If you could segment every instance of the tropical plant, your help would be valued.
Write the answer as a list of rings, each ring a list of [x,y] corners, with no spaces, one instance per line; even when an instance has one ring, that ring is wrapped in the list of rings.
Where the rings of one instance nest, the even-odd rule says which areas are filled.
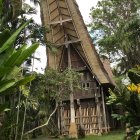
[[[140,127],[140,121],[139,123],[140,117],[140,108],[139,110],[140,104],[140,68],[138,65],[137,67],[129,70],[128,75],[131,81],[131,82],[128,86],[124,85],[120,87],[115,89],[114,91],[110,90],[110,95],[108,99],[108,104],[113,104],[117,106],[117,107],[122,109],[124,113],[125,114],[113,114],[113,117],[123,120],[126,124],[127,130],[128,128],[130,129],[131,127],[131,131],[129,133],[131,132],[131,138],[134,139],[138,139],[140,135],[139,131]]]
[[[23,62],[38,48],[39,45],[40,44],[36,43],[29,47],[26,47],[28,46],[24,44],[20,49],[16,50],[16,49],[12,47],[18,35],[21,31],[30,21],[23,25],[10,37],[3,43],[0,49],[0,58],[1,56],[0,65],[0,92],[2,92],[11,87],[19,86],[23,84],[23,83],[25,84],[31,80],[32,78],[33,80],[33,76],[23,77],[25,78],[18,77],[19,73],[20,73],[21,69],[20,67]],[[0,40],[3,41],[3,39],[1,39],[5,37],[5,32],[7,32],[6,30],[0,34]]]
[[[26,93],[25,89],[23,92],[23,86],[33,80],[35,77],[34,75],[22,76],[22,68],[21,66],[26,59],[31,56],[32,53],[38,48],[39,44],[37,43],[35,43],[29,47],[25,44],[24,44],[18,49],[15,48],[14,45],[17,38],[22,30],[28,25],[31,20],[29,20],[29,21],[25,23],[10,36],[10,37],[5,35],[9,33],[9,30],[5,29],[4,31],[0,33],[0,46],[1,44],[0,51],[0,98],[7,98],[8,100],[1,105],[0,106],[0,113],[7,112],[8,110],[11,115],[10,111],[14,109],[13,108],[17,106],[13,105],[11,109],[10,104],[11,104],[9,99],[10,95],[12,97],[14,92],[16,92],[12,89],[19,87],[22,87],[18,89],[18,90],[22,92],[26,98]],[[5,120],[7,120],[9,129],[13,127],[14,126],[10,126],[12,122],[9,122],[10,120],[5,115]],[[5,127],[3,130],[5,130],[7,131]],[[1,138],[3,138],[2,136],[1,134]],[[1,127],[4,127],[4,123],[3,126]],[[17,98],[13,99],[15,100]],[[16,104],[17,100],[16,102],[14,101]],[[2,130],[1,133],[3,132]]]
[[[23,74],[25,63],[22,66],[22,63],[26,60],[30,61],[29,57],[34,57],[30,55],[38,48],[39,44],[45,44],[43,36],[45,31],[46,32],[45,28],[40,26],[33,22],[33,20],[27,21],[26,15],[31,13],[32,15],[36,11],[28,5],[21,2],[24,2],[20,0],[0,0],[0,59],[0,70],[1,74],[0,75],[0,97],[2,101],[0,107],[0,113],[4,112],[4,119],[2,123],[2,128],[0,132],[0,136],[2,140],[9,139],[23,139],[23,135],[25,127],[26,119],[26,113],[32,105],[35,109],[37,102],[29,98],[29,93],[30,85],[26,86],[25,85],[35,78],[35,75],[29,73],[25,75]],[[26,45],[29,41],[34,44],[30,46],[30,47]],[[38,41],[39,43],[33,43]]]

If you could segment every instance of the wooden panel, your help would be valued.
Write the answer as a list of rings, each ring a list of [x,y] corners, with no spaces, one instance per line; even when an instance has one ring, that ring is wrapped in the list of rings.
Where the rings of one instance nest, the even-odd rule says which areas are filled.
[[[51,21],[50,24],[52,21],[57,21],[56,18],[57,17],[59,16],[59,12],[57,8],[55,11],[51,13],[50,18]],[[54,20],[54,19],[55,19],[56,20]]]
[[[75,31],[74,28],[73,24],[71,23],[73,22],[68,22],[64,24],[64,26],[67,30],[67,28]]]
[[[67,8],[65,1],[59,1],[59,6],[62,8],[68,9]]]
[[[66,32],[68,33],[69,36],[69,34],[75,37],[77,37],[77,35],[75,31],[70,29],[66,28]]]
[[[61,13],[64,15],[69,16],[69,13],[67,9],[63,8],[61,8]]]
[[[64,32],[61,30],[61,31],[57,33],[54,37],[54,43],[58,43],[56,44],[60,43],[59,44],[64,42]],[[63,37],[63,40],[60,39],[62,39]],[[60,40],[62,41],[59,41]]]
[[[75,120],[77,125],[78,131],[80,126],[82,126],[83,129],[84,127],[85,133],[86,134],[97,134],[104,131],[101,130],[104,130],[105,126],[104,124],[103,113],[101,103],[100,105],[96,104],[95,100],[92,99],[88,100],[81,100],[81,101],[80,105],[77,105],[75,101]],[[64,132],[67,136],[68,135],[70,123],[70,114],[69,105],[68,103],[63,106],[64,108],[64,118],[63,116],[65,127],[63,128],[65,128]]]
[[[64,15],[63,13],[62,18],[63,20],[66,19],[72,18],[68,15]]]
[[[50,4],[50,13],[53,13],[51,12],[57,9],[57,4],[58,3],[54,2]]]
[[[56,2],[56,0],[48,0],[48,3],[51,4],[54,2]]]
[[[60,32],[61,29],[59,24],[57,24],[54,29],[53,31],[53,35],[55,35],[59,32]]]

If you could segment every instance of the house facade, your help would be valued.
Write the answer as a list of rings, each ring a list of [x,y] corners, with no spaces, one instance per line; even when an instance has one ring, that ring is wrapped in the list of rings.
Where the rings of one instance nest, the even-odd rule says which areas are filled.
[[[68,100],[63,100],[61,105],[58,110],[58,115],[57,122],[58,127],[60,130],[61,134],[69,135],[71,126],[72,116],[72,112],[74,116],[74,122],[76,125],[76,129],[78,130],[82,128],[85,132],[85,134],[99,134],[104,132],[108,132],[110,129],[109,119],[109,115],[107,107],[105,103],[105,99],[107,95],[108,89],[114,87],[114,84],[99,57],[94,47],[91,39],[85,25],[77,4],[75,0],[44,0],[41,4],[42,20],[44,26],[49,27],[50,31],[46,36],[47,41],[51,42],[56,49],[56,53],[54,53],[48,49],[47,52],[47,64],[49,68],[55,69],[59,71],[63,71],[68,68],[73,69],[78,72],[82,73],[81,80],[79,81],[81,85],[82,89],[73,90]]]

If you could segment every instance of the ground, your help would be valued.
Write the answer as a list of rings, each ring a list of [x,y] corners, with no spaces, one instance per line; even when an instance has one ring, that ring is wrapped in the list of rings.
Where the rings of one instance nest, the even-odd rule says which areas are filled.
[[[117,140],[123,140],[123,139],[125,135],[126,134],[122,131],[115,131],[111,132],[108,134],[100,136],[88,136],[84,139],[81,140],[114,140],[112,139]],[[40,137],[36,139],[31,139],[34,140],[60,140],[58,139],[51,139],[44,137]],[[67,139],[62,139],[65,140]]]
[[[84,139],[87,140],[114,140],[112,139],[117,140],[123,140],[123,139],[125,135],[126,134],[122,131],[116,131],[112,132],[108,134],[100,136],[89,136],[86,138]]]

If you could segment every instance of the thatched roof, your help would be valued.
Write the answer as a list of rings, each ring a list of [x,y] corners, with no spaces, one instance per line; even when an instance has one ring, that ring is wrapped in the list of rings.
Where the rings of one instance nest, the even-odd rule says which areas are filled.
[[[111,81],[112,84],[113,82],[113,85],[116,85],[114,78],[116,78],[114,76],[111,68],[109,59],[107,57],[101,56],[100,59],[105,69],[106,70]]]
[[[63,48],[65,46],[68,44],[72,44],[77,50],[89,66],[90,69],[93,75],[95,75],[101,84],[112,83],[112,82],[101,61],[94,47],[91,39],[87,30],[77,4],[75,0],[45,0],[42,2],[41,9],[43,14],[42,18],[44,23],[44,25],[49,26],[51,31],[47,36],[47,40],[53,43],[57,46],[57,54],[53,54],[50,52],[48,52],[48,66],[55,69],[58,69],[60,65],[62,56]],[[68,41],[66,43],[66,34],[67,36]]]

